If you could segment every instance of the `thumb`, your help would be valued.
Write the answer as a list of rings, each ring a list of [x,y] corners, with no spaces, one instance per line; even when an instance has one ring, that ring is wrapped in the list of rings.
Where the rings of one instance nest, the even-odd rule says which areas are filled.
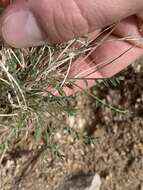
[[[25,47],[42,45],[46,43],[57,43],[69,40],[86,34],[95,30],[106,26],[143,10],[143,0],[130,1],[132,0],[106,0],[102,1],[98,0],[91,0],[87,2],[86,0],[71,0],[73,1],[63,0],[18,0],[6,10],[2,18],[2,35],[5,41],[9,44],[15,47]]]
[[[14,47],[26,47],[43,45],[45,42],[45,37],[44,32],[42,32],[41,28],[36,18],[30,9],[28,5],[25,1],[19,0],[17,0],[13,5],[9,6],[2,16],[1,21],[1,34],[5,42]]]

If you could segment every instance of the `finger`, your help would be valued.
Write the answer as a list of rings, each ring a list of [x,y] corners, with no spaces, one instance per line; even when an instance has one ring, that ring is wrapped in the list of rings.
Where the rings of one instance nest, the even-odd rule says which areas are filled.
[[[142,22],[136,15],[132,16],[131,16],[123,20],[118,24],[117,25],[114,30],[113,33],[114,34],[121,38],[120,40],[123,40],[131,43],[132,44],[143,48],[143,36],[141,32],[141,26],[143,26],[143,22],[139,27],[139,23]]]
[[[73,88],[71,88],[65,87],[65,92],[68,96],[74,93],[83,89],[87,88],[87,83],[85,86],[85,79],[83,81],[82,78],[88,78],[87,79],[88,84],[88,88],[94,85],[95,84],[94,80],[88,80],[89,79],[103,78],[107,78],[111,77],[128,66],[141,56],[143,55],[143,49],[134,46],[134,47],[129,43],[122,41],[118,41],[118,37],[112,36],[109,41],[102,45],[94,52],[92,54],[89,58],[83,61],[79,60],[75,63],[74,62],[69,75],[70,78],[77,78],[74,82]],[[77,69],[80,68],[80,71]]]
[[[139,11],[143,9],[143,0],[130,1],[132,0],[113,0],[115,1],[107,0],[102,1],[98,0],[91,0],[87,2],[86,0],[72,0],[74,1],[60,0],[23,0],[24,1],[19,0],[18,2],[9,7],[4,15],[2,25],[2,33],[5,41],[13,46],[20,47],[30,46],[44,44],[46,40],[50,43],[54,43],[61,42],[83,35],[108,25],[122,19],[134,14]]]
[[[10,4],[10,0],[0,0],[0,8],[4,8],[8,6]]]
[[[24,1],[20,0],[17,0],[17,1],[7,8],[6,13],[2,16],[1,27],[2,28],[1,30],[2,36],[6,42],[12,46],[19,47],[28,47],[33,45],[37,46],[42,45],[45,43],[43,39],[44,37],[43,33],[40,29],[36,20],[34,16],[29,9],[25,0]],[[20,16],[17,15],[16,17],[15,12],[18,12],[16,11],[20,12]],[[9,24],[9,20],[10,18],[10,22]],[[24,11],[23,9],[24,6]]]
[[[143,35],[143,11],[139,12],[137,15],[138,21],[138,25],[140,33]]]

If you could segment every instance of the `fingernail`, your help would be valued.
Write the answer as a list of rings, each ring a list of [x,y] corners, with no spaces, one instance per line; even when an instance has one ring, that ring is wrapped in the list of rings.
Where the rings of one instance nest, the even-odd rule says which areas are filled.
[[[41,30],[37,21],[35,17],[30,11],[26,10],[20,10],[20,11],[12,13],[12,14],[7,16],[4,20],[2,24],[2,35],[5,41],[10,45],[14,47],[18,47],[19,48],[23,47],[38,46],[43,45],[46,43],[44,35]]]

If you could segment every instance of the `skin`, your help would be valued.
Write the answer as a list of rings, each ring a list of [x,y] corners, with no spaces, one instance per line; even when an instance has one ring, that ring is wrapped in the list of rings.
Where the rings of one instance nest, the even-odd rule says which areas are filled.
[[[73,63],[69,76],[72,77],[84,77],[88,76],[90,78],[109,78],[128,66],[131,63],[140,57],[143,53],[142,33],[143,27],[143,0],[92,0],[27,0],[16,0],[13,4],[7,7],[1,18],[1,35],[6,42],[12,46],[17,47],[26,47],[42,45],[46,43],[57,43],[66,41],[89,33],[94,40],[96,35],[105,27],[116,22],[119,23],[114,31],[109,38],[111,40],[103,44],[93,52],[90,56],[85,59],[80,59]],[[73,89],[65,88],[65,90],[68,95],[80,90],[85,84],[80,80],[76,82],[79,87],[74,87]],[[90,68],[98,64],[108,63],[106,62],[112,62],[111,64],[95,72],[91,72]],[[118,40],[121,38],[127,37],[130,36],[135,40]],[[118,56],[130,48],[130,50],[120,57]],[[93,81],[89,80],[89,86],[94,85]],[[119,58],[113,61],[117,57]],[[86,73],[85,70],[89,70]]]
[[[8,6],[10,2],[10,0],[0,0],[0,7],[4,8]]]

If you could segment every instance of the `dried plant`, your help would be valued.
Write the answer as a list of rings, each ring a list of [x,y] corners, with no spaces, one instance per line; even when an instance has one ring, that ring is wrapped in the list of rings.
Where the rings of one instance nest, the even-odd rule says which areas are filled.
[[[77,108],[70,106],[70,101],[75,95],[67,97],[64,91],[64,87],[78,85],[74,82],[78,79],[84,81],[87,89],[88,89],[88,76],[82,77],[84,73],[80,73],[74,78],[69,78],[69,72],[74,61],[80,57],[83,57],[83,60],[99,47],[102,44],[106,41],[114,29],[115,25],[108,27],[109,33],[95,42],[87,36],[79,39],[75,39],[63,44],[52,46],[47,45],[43,47],[23,49],[16,49],[4,46],[3,45],[0,51],[1,58],[0,63],[0,89],[1,87],[0,96],[0,147],[3,153],[1,160],[6,151],[10,150],[13,142],[19,139],[18,141],[28,137],[29,133],[34,132],[36,141],[40,141],[41,139],[46,143],[48,148],[52,149],[58,155],[59,155],[53,139],[53,133],[58,130],[57,125],[66,125],[66,129],[71,135],[71,133],[78,139],[81,135],[83,140],[85,137],[72,130],[63,122],[65,117],[75,114]],[[107,103],[98,97],[92,94],[87,90],[85,92],[94,98],[97,103],[97,106],[107,107],[113,111],[120,114],[125,114],[126,110],[121,110]],[[89,78],[90,80],[94,80],[96,85],[101,84],[109,86],[112,84],[113,86],[117,86],[123,78],[121,76],[113,79],[103,80],[101,79],[97,80]],[[91,68],[91,73],[101,69],[111,63],[111,61],[101,65],[97,65]],[[106,28],[98,37],[105,32],[108,33]],[[55,96],[55,91],[58,91],[59,95]]]

